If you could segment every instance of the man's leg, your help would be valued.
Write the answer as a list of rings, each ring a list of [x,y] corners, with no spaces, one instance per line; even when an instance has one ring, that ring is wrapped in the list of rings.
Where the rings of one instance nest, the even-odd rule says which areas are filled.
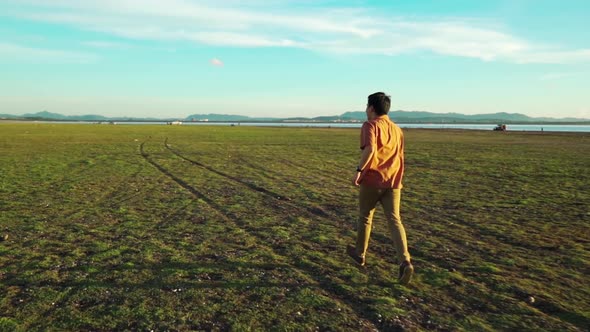
[[[401,220],[400,210],[401,196],[401,189],[389,189],[382,195],[380,200],[387,220],[388,226],[397,254],[400,263],[405,261],[410,262],[410,255],[407,246],[407,240],[405,230]]]
[[[359,200],[359,217],[357,225],[357,232],[356,251],[357,255],[364,258],[368,247],[372,226],[372,221],[375,207],[383,190],[362,185],[360,185]]]
[[[410,281],[414,272],[414,268],[410,260],[410,255],[407,248],[407,241],[404,227],[401,221],[400,209],[401,195],[401,189],[388,189],[381,198],[381,202],[384,210],[394,245],[396,249],[397,255],[400,262],[398,279],[400,284],[408,284]]]

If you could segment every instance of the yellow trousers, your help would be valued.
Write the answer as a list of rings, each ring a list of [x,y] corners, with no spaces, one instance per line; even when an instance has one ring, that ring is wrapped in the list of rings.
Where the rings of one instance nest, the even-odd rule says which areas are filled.
[[[401,220],[400,210],[401,194],[401,189],[381,188],[377,188],[361,185],[359,196],[359,218],[357,226],[357,233],[356,250],[358,255],[365,257],[368,247],[372,226],[372,222],[373,216],[377,203],[380,202],[386,217],[388,228],[396,250],[399,262],[407,261],[410,262],[410,255],[407,248],[407,242],[405,230]]]

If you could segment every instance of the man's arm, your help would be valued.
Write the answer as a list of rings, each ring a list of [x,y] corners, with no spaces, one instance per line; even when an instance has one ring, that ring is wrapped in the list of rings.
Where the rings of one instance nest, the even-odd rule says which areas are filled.
[[[365,171],[365,168],[369,165],[374,153],[374,151],[373,146],[369,145],[366,145],[362,151],[361,156],[359,163],[358,169],[362,171],[357,171],[354,177],[353,178],[353,183],[356,187],[360,184],[360,180],[362,175]]]
[[[369,145],[365,147],[362,151],[361,156],[359,163],[359,169],[364,170],[368,165],[374,153],[373,147]]]

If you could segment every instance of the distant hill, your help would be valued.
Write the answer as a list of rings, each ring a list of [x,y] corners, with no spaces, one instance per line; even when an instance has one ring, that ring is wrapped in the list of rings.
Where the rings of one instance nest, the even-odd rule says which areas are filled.
[[[0,119],[16,119],[21,118],[21,116],[8,114],[0,114]]]
[[[511,123],[544,122],[586,122],[590,121],[589,119],[567,118],[559,118],[561,119],[543,117],[535,118],[517,113],[508,113],[504,112],[488,114],[465,115],[458,113],[437,113],[414,111],[392,111],[388,114],[395,122],[404,123]],[[352,120],[363,121],[367,118],[365,112],[346,112],[340,116],[332,118],[343,120],[341,121]]]
[[[350,121],[361,122],[366,120],[366,112],[348,112],[335,116],[320,116],[311,118],[303,117],[279,118],[262,118],[225,114],[196,114],[190,115],[185,118],[142,118],[120,117],[107,117],[100,115],[74,115],[70,116],[44,111],[36,113],[29,113],[21,115],[0,114],[0,119],[46,120],[67,121],[174,121],[178,120],[185,121],[198,121],[253,122],[297,122],[352,122]],[[458,113],[436,113],[417,111],[408,111],[396,110],[388,114],[395,122],[402,123],[508,123],[539,123],[543,122],[564,123],[590,123],[590,119],[568,118],[549,118],[543,117],[535,118],[516,113],[507,113],[503,112],[488,114],[466,115]]]
[[[193,114],[195,115],[190,115],[185,118],[185,120],[189,121],[193,120],[198,121],[208,120],[209,121],[246,121],[250,119],[250,117],[246,116],[237,115],[217,114]]]
[[[183,120],[188,121],[218,121],[222,122],[224,121],[228,122],[249,121],[278,121],[283,120],[278,118],[266,118],[254,117],[256,118],[245,116],[239,115],[217,114],[194,114],[188,116]]]
[[[27,118],[57,120],[61,120],[84,121],[94,121],[98,120],[105,121],[109,118],[99,115],[92,115],[66,116],[61,114],[48,112],[47,111],[43,111],[38,113],[30,114],[30,113],[22,115],[22,117]]]
[[[0,114],[0,119],[15,119],[24,120],[67,121],[170,121],[177,120],[176,118],[170,119],[144,118],[120,117],[107,117],[100,115],[74,115],[70,116],[52,112],[42,111],[43,112],[31,113],[27,113],[22,115]]]

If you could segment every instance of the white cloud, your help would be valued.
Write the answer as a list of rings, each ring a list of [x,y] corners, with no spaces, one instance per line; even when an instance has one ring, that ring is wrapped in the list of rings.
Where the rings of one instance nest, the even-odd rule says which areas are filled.
[[[571,50],[559,48],[549,49],[515,36],[485,22],[471,19],[453,19],[427,20],[388,16],[374,12],[369,8],[322,9],[318,7],[306,11],[305,2],[298,7],[280,8],[281,1],[273,1],[270,6],[260,1],[237,2],[221,4],[217,1],[161,0],[55,0],[51,1],[31,0],[13,1],[22,5],[13,8],[6,14],[24,19],[68,25],[81,29],[100,32],[131,39],[168,41],[177,43],[190,42],[209,45],[239,47],[280,47],[303,48],[320,52],[331,52],[341,54],[370,54],[393,55],[405,53],[422,52],[480,59],[484,61],[504,61],[518,63],[569,63],[590,62],[590,49]]]
[[[225,65],[224,64],[221,60],[217,58],[214,58],[210,60],[210,64],[217,67],[221,67]]]
[[[572,50],[563,50],[549,51],[540,49],[536,51],[527,52],[517,59],[514,59],[519,63],[575,63],[590,62],[590,49]]]
[[[122,43],[108,41],[92,40],[91,41],[87,41],[80,43],[83,45],[95,48],[104,49],[120,49],[129,48],[130,46],[126,44]]]
[[[72,63],[85,64],[97,62],[100,58],[93,54],[88,53],[39,48],[29,47],[11,43],[0,43],[0,60],[7,59],[11,61],[34,63]]]
[[[541,75],[539,78],[539,80],[544,81],[551,81],[558,80],[574,76],[578,75],[575,73],[546,73],[548,74]]]

